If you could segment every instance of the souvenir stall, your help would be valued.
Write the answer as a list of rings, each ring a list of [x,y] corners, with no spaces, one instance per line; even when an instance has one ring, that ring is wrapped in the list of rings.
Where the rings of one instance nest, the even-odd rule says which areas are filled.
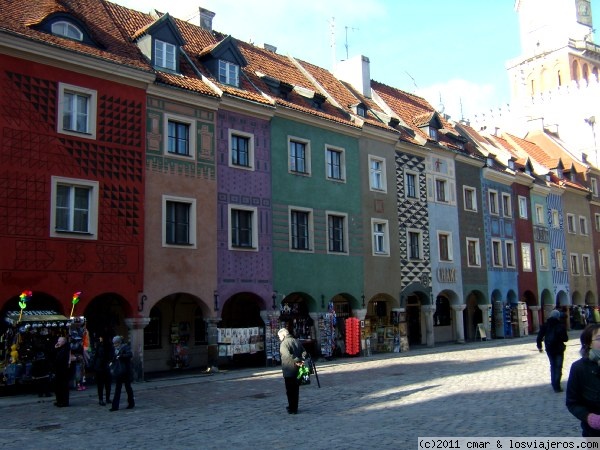
[[[292,294],[285,297],[281,305],[279,321],[282,328],[287,328],[289,332],[301,342],[307,352],[316,357],[319,353],[316,345],[315,328],[313,319],[309,316],[308,306],[305,299],[300,295],[296,294]]]
[[[382,353],[400,351],[399,342],[399,325],[397,321],[394,324],[393,313],[390,309],[387,301],[383,300],[370,301],[368,306],[367,315],[365,319],[365,333],[369,341],[367,352]]]
[[[330,302],[328,306],[328,311],[319,318],[318,322],[320,342],[320,352],[322,357],[327,358],[331,358],[335,353],[337,345],[337,332],[336,334],[337,317],[333,302]]]
[[[264,328],[260,327],[251,327],[247,328],[217,328],[217,337],[219,357],[227,357],[231,360],[235,355],[254,354],[265,350],[265,335]]]

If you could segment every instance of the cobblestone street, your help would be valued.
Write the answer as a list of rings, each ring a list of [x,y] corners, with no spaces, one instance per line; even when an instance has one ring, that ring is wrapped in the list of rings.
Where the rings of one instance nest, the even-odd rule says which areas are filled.
[[[135,383],[136,409],[108,412],[109,406],[99,407],[93,385],[83,392],[71,391],[71,408],[55,408],[51,399],[28,395],[0,398],[3,417],[1,428],[2,447],[14,449],[177,449],[181,448],[224,449],[365,449],[372,448],[415,449],[418,436],[580,436],[579,422],[565,410],[565,393],[555,394],[550,386],[547,356],[536,349],[534,335],[522,338],[414,349],[406,353],[347,359],[319,363],[317,367],[322,388],[318,389],[314,377],[311,385],[301,387],[299,415],[288,415],[285,410],[286,402],[283,380],[279,368],[231,370],[207,375],[190,375]],[[571,363],[579,357],[579,332],[572,331],[568,344],[563,372],[563,389]],[[126,406],[126,398],[122,398],[122,407]]]

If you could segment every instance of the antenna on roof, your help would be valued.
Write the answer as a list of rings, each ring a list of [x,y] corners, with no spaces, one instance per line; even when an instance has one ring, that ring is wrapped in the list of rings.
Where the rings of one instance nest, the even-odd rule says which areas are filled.
[[[335,26],[335,17],[331,17],[330,21],[329,19],[330,37],[331,56],[332,60],[331,62],[332,66],[331,65],[332,72],[335,68],[336,62],[336,51],[335,46],[336,48]]]
[[[349,29],[353,31],[358,30],[360,29],[352,27],[345,26],[345,43],[346,55],[346,59],[350,58],[349,57],[348,35],[348,31]]]
[[[415,89],[418,89],[418,86],[415,80],[411,75],[411,74],[406,71],[405,72],[411,79],[414,85]]]
[[[463,110],[462,97],[459,97],[460,111],[461,116],[461,120],[464,120],[464,114]]]

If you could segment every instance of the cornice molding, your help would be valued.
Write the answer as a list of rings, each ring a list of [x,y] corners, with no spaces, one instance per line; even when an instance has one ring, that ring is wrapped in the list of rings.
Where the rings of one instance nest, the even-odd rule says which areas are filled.
[[[177,88],[153,84],[147,88],[147,94],[159,98],[166,98],[171,101],[175,101],[195,107],[207,109],[215,111],[218,110],[220,98],[216,97],[212,97],[190,91]]]

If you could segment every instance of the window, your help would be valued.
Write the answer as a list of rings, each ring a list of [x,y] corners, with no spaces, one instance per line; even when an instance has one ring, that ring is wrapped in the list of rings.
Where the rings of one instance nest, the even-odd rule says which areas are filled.
[[[438,231],[438,240],[439,260],[447,262],[452,261],[453,257],[452,253],[452,249],[451,234],[447,232],[442,232]]]
[[[385,160],[383,159],[371,156],[369,157],[370,179],[370,189],[372,190],[385,192],[387,189],[386,183],[385,168]]]
[[[169,153],[185,156],[190,156],[190,141],[189,124],[168,120],[168,143],[167,148]]]
[[[511,241],[506,241],[505,243],[506,255],[505,253],[507,267],[515,267],[514,243]]]
[[[343,181],[345,176],[345,170],[344,151],[340,149],[336,149],[331,147],[326,147],[326,168],[327,172],[326,174],[327,178],[332,180]]]
[[[497,215],[499,214],[498,195],[499,194],[495,191],[491,190],[488,192],[489,204],[489,208],[490,214]]]
[[[51,24],[51,31],[53,34],[72,39],[79,41],[83,41],[83,34],[79,28],[69,22],[63,21],[59,21]]]
[[[576,254],[571,254],[570,257],[571,273],[574,275],[579,275],[579,264],[578,255]]]
[[[563,253],[561,249],[555,249],[554,253],[555,257],[555,270],[558,271],[564,271]]]
[[[247,208],[236,205],[230,205],[230,220],[229,235],[230,249],[243,250],[257,250],[258,239],[257,224],[257,213],[256,208]]]
[[[311,210],[306,210],[292,209],[290,212],[290,245],[291,249],[295,250],[308,251],[312,249],[312,231]]]
[[[429,130],[429,137],[433,140],[437,141],[438,139],[438,131],[437,129],[430,126],[428,132]]]
[[[436,179],[435,182],[435,187],[436,191],[435,193],[436,197],[436,201],[441,202],[448,202],[447,193],[447,181],[443,179]]]
[[[522,219],[527,219],[528,217],[527,204],[527,198],[522,196],[518,196],[518,200],[519,216]]]
[[[502,196],[503,213],[505,217],[511,217],[513,216],[512,211],[512,206],[511,195],[509,194],[503,193]]]
[[[254,135],[237,131],[229,130],[230,166],[233,167],[247,169],[254,169]]]
[[[568,233],[574,234],[576,232],[575,227],[575,216],[572,214],[567,214],[567,229]]]
[[[367,114],[367,111],[364,105],[360,104],[356,106],[356,111],[358,116],[359,115],[361,117],[366,118]]]
[[[471,238],[466,238],[467,250],[467,262],[469,267],[480,267],[481,265],[480,250],[479,239]]]
[[[526,271],[531,272],[532,270],[531,249],[531,245],[528,243],[521,243],[521,247],[522,263],[523,271]]]
[[[594,219],[595,225],[595,229],[596,231],[600,231],[600,214],[596,213],[595,212]]]
[[[472,211],[477,211],[476,189],[464,185],[463,189],[464,205],[465,210]]]
[[[301,174],[310,174],[309,159],[309,142],[289,138],[289,171]]]
[[[388,221],[373,219],[371,221],[372,225],[373,239],[373,255],[389,255]]]
[[[502,267],[503,265],[502,250],[502,244],[500,240],[492,239],[492,265],[495,267]]]
[[[239,66],[230,62],[222,60],[219,60],[219,73],[218,78],[219,82],[225,84],[237,87],[239,87]]]
[[[346,237],[347,233],[346,228],[346,215],[331,214],[327,214],[328,252],[333,253],[347,253],[348,251],[346,241]]]
[[[407,234],[408,248],[408,259],[413,260],[422,260],[421,243],[421,232],[409,230]]]
[[[582,255],[583,275],[586,276],[591,276],[591,265],[590,256],[588,255]]]
[[[144,327],[143,331],[144,335],[144,349],[147,350],[153,349],[157,349],[161,348],[161,342],[162,320],[161,313],[158,307],[156,306],[151,309],[149,316],[150,321],[149,321],[148,325]]]
[[[548,270],[548,260],[547,249],[544,247],[540,247],[538,251],[539,255],[539,264],[540,270]]]
[[[579,220],[580,234],[583,235],[588,235],[587,225],[587,221],[586,217],[582,216],[579,216]]]
[[[176,46],[172,44],[155,39],[154,43],[155,57],[155,64],[157,67],[164,68],[174,71],[176,70]]]
[[[552,214],[552,227],[555,228],[560,228],[560,219],[558,210],[553,209],[551,212]]]
[[[96,139],[96,123],[97,93],[96,91],[65,84],[59,82],[59,112],[58,117],[57,132],[63,134],[75,135],[80,137]]]
[[[196,238],[196,200],[194,199],[163,195],[162,199],[163,203],[163,246],[191,246],[195,248]]]
[[[544,225],[545,224],[544,217],[544,209],[543,205],[537,204],[535,205],[536,217],[536,223],[540,225]]]
[[[50,236],[55,237],[64,237],[67,232],[71,237],[82,239],[97,239],[97,233],[99,194],[99,183],[95,181],[72,179],[57,177],[51,177],[52,200]]]
[[[405,178],[406,198],[418,199],[417,180],[417,174],[410,172],[405,172]]]
[[[591,189],[593,196],[598,196],[598,190],[597,179],[595,178],[591,178]]]

